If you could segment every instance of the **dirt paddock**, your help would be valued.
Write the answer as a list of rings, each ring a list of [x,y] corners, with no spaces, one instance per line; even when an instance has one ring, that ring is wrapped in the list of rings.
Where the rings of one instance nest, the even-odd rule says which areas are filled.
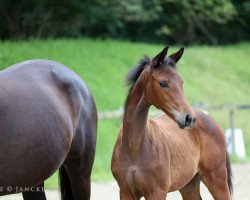
[[[233,170],[233,176],[234,192],[233,199],[236,200],[249,200],[250,198],[250,163],[246,164],[235,164],[232,166]],[[119,198],[119,189],[116,183],[117,182],[111,181],[113,182],[99,183],[95,183],[97,182],[92,183],[92,195],[91,199],[94,200],[118,200]],[[59,198],[58,191],[54,190],[48,190],[46,191],[47,199],[50,200],[59,200]],[[209,193],[204,185],[202,185],[201,189],[201,193],[203,200],[211,200],[213,199]],[[15,194],[17,195],[9,195],[1,197],[0,198],[2,200],[22,200],[22,196],[19,194]],[[182,199],[179,193],[178,192],[168,193],[168,200],[180,200]]]

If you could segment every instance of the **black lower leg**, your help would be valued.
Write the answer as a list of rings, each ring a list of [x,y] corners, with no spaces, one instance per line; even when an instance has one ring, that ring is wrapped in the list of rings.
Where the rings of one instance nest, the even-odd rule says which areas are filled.
[[[46,200],[46,196],[44,190],[44,183],[43,183],[39,185],[38,186],[29,188],[28,191],[22,192],[23,198],[25,200]]]

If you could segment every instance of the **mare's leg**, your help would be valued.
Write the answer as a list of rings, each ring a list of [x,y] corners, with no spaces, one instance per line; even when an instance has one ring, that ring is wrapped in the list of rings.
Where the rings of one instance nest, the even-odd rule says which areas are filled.
[[[90,192],[91,188],[90,181],[90,171],[86,171],[86,169],[82,168],[77,166],[77,163],[81,165],[80,162],[77,162],[75,160],[76,163],[71,165],[67,165],[67,169],[69,176],[70,179],[72,192],[73,192],[74,200],[89,200],[90,198]]]
[[[199,176],[198,173],[197,173],[194,177],[186,186],[179,190],[180,194],[181,193],[183,200],[202,200],[202,199],[200,195],[200,183],[201,181]]]
[[[95,154],[95,144],[96,132],[96,128],[91,126],[90,122],[89,124],[85,124],[85,129],[81,129],[77,131],[68,156],[64,163],[66,169],[70,180],[71,185],[71,189],[74,197],[75,198],[71,200],[89,200],[91,192],[91,182],[90,178]]]
[[[79,157],[75,157],[74,159],[67,160],[64,165],[66,167],[70,181],[71,185],[71,189],[73,193],[74,199],[72,200],[88,200],[90,199],[91,187],[91,181],[90,179],[92,168],[94,156],[90,153],[90,155],[86,155],[88,154],[86,153]]]
[[[23,192],[22,195],[24,200],[46,200],[46,196],[44,190],[44,183],[41,184],[33,188],[32,189],[31,191]]]
[[[217,169],[212,171],[208,171],[202,172],[201,180],[206,186],[214,198],[216,200],[231,200],[231,197],[227,181],[227,171],[226,166],[222,166],[222,165],[217,168]]]

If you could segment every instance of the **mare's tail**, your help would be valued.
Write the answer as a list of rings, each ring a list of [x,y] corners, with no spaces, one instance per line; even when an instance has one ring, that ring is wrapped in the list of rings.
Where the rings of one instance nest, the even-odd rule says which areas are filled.
[[[228,153],[227,151],[226,156],[226,164],[227,170],[228,180],[227,180],[230,193],[232,196],[233,190],[232,175],[232,172],[230,160]]]
[[[67,172],[64,166],[62,165],[59,169],[59,180],[61,195],[61,200],[74,200],[73,193],[71,187],[70,180]]]

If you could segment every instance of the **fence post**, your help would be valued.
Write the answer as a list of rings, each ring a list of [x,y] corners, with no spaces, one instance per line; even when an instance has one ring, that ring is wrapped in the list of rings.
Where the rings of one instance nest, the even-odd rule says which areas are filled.
[[[232,144],[232,154],[235,155],[235,141],[234,126],[234,109],[231,109],[230,112],[230,126],[231,130]]]

